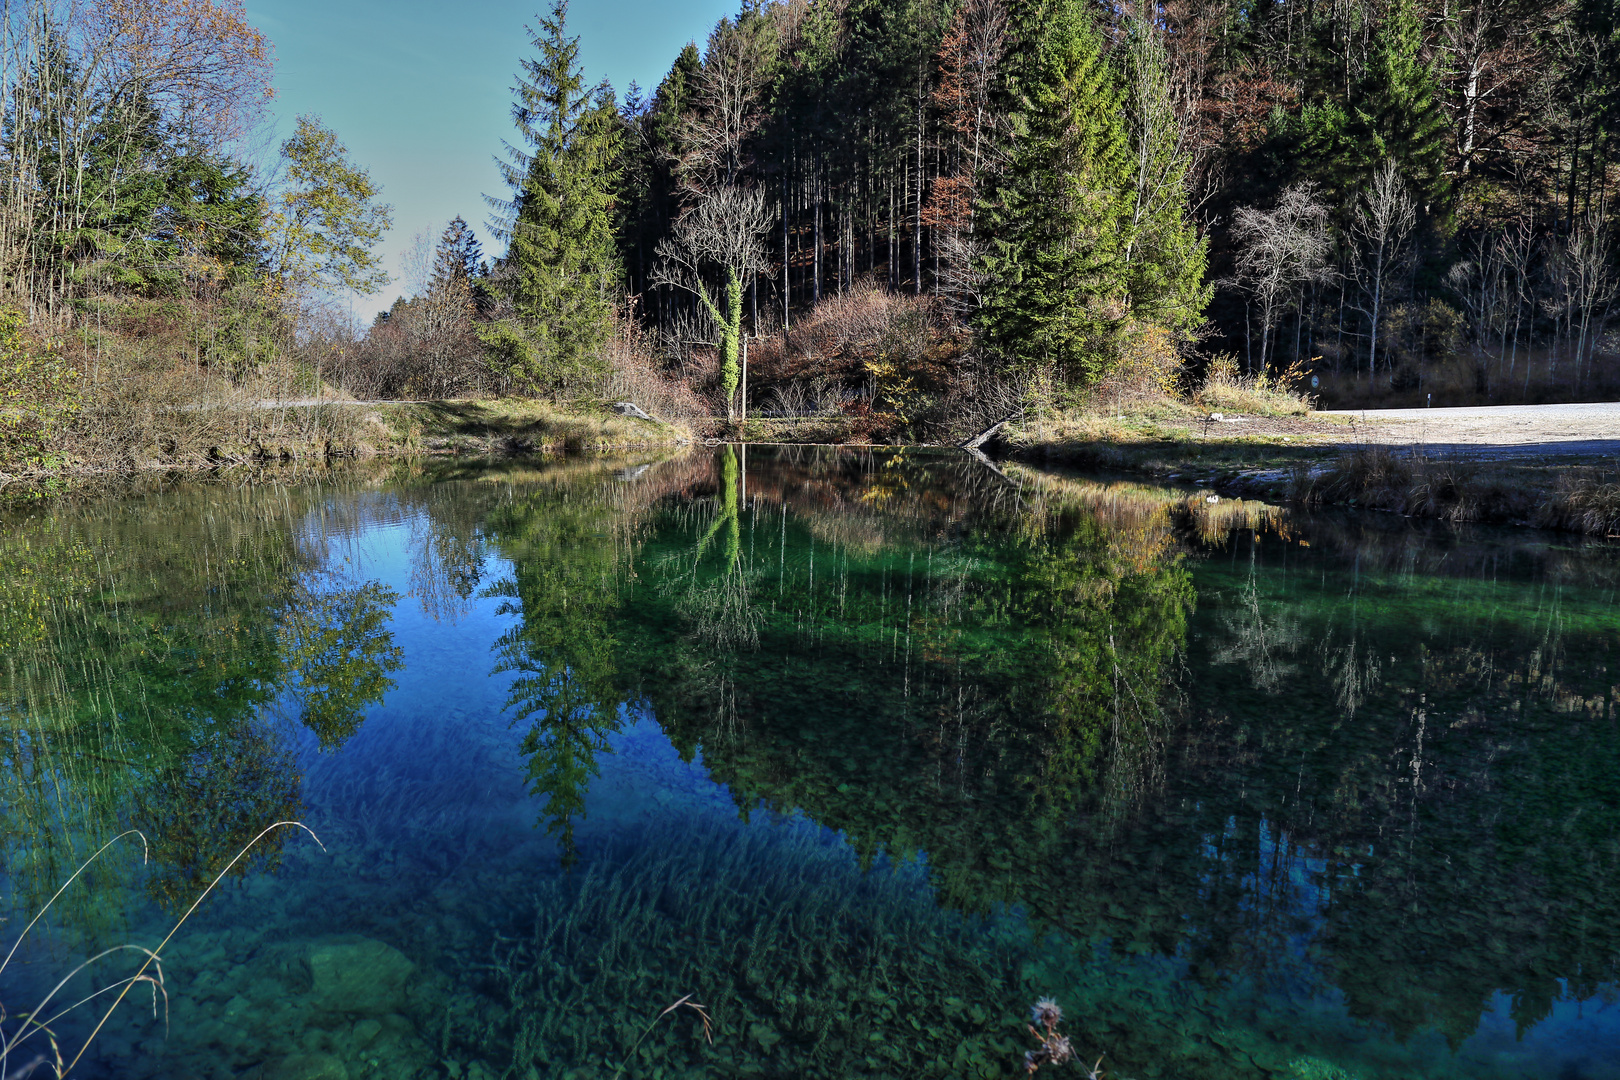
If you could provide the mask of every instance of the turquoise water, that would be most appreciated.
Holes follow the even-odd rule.
[[[372,468],[273,483],[169,485],[13,512],[0,523],[0,820],[6,948],[82,861],[113,836],[122,838],[55,902],[0,975],[9,1077],[69,1064],[145,954],[123,947],[70,978],[56,1004],[114,989],[60,1016],[35,1004],[87,957],[116,946],[156,947],[218,875],[226,874],[160,953],[92,1040],[71,1075],[146,1078],[1011,1076],[1022,1073],[1031,1002],[1055,997],[1079,1062],[1045,1068],[1118,1077],[1620,1077],[1620,743],[1616,715],[1620,547],[1543,534],[1421,528],[1396,517],[1310,517],[1120,482],[989,469],[954,455],[720,448],[668,459]]]

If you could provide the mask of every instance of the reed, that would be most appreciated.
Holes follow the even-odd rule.
[[[162,952],[225,877],[262,839],[281,828],[303,829],[325,850],[318,837],[299,821],[278,821],[261,830],[205,887],[155,948],[123,943],[100,951],[78,964],[57,982],[31,1011],[20,1015],[24,1023],[10,1035],[0,1029],[0,1078],[15,1080],[31,1074],[44,1064],[61,1080],[69,1076],[131,990],[142,984],[152,988],[154,1015],[161,997],[167,1022],[167,987],[162,964]],[[134,973],[96,988],[67,1005],[56,1004],[58,998],[78,976],[105,959],[127,952],[136,952],[144,958]],[[71,1013],[112,993],[114,998],[71,1059],[65,1062],[53,1026]],[[80,876],[108,850],[131,835],[141,838],[144,860],[150,844],[139,830],[127,830],[112,838],[81,864],[35,914],[0,963],[0,975],[11,962],[25,938]],[[52,1048],[49,1058],[39,1054],[14,1074],[8,1071],[9,1059],[25,1041],[42,1034]],[[5,1009],[0,1004],[0,1025],[5,1021]]]

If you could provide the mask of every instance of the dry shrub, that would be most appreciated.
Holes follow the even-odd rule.
[[[865,282],[842,295],[825,300],[787,331],[752,344],[749,353],[750,399],[768,415],[826,415],[836,410],[851,418],[857,438],[876,442],[900,435],[923,439],[944,438],[972,423],[961,415],[963,405],[977,401],[967,393],[969,383],[982,384],[968,361],[968,334],[951,324],[931,298],[899,295]]]
[[[305,316],[306,352],[322,351],[321,357],[310,356],[312,366],[318,363],[323,373],[356,397],[368,400],[450,399],[500,393],[507,389],[505,379],[490,368],[485,347],[476,334],[470,310],[446,310],[429,296],[400,301],[378,318],[363,337],[356,336],[346,320],[315,312]]]
[[[1125,404],[1159,403],[1175,397],[1185,364],[1185,358],[1174,331],[1152,324],[1133,324],[1123,335],[1117,358],[1102,378],[1091,386],[1086,395],[1086,403],[1094,408],[1108,407],[1117,408]]]
[[[1308,375],[1299,361],[1280,373],[1263,372],[1246,376],[1239,371],[1236,358],[1230,354],[1219,354],[1209,362],[1202,384],[1194,395],[1194,402],[1210,412],[1233,413],[1273,416],[1305,415],[1312,410],[1311,396],[1301,391],[1300,384]]]
[[[1552,497],[1538,508],[1535,520],[1538,525],[1572,530],[1594,535],[1609,536],[1620,534],[1620,483],[1602,482],[1589,477],[1565,477],[1560,478]]]
[[[626,311],[616,319],[615,330],[606,348],[607,370],[597,391],[609,401],[631,401],[658,419],[669,421],[684,421],[711,414],[712,404],[675,373],[663,369],[659,362],[659,350],[656,335],[646,330],[633,311]]]

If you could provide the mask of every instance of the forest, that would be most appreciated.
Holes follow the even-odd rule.
[[[1611,211],[1620,110],[1620,5],[1613,0],[1185,0],[1116,6],[1061,0],[755,0],[682,49],[656,88],[589,83],[561,0],[528,27],[510,105],[514,128],[482,245],[467,209],[410,260],[401,299],[361,326],[333,298],[373,294],[389,282],[374,247],[392,222],[380,188],[317,116],[303,116],[272,162],[249,152],[269,113],[272,47],[237,0],[36,0],[7,7],[0,73],[1,456],[9,473],[77,456],[140,463],[274,423],[330,438],[333,414],[254,410],[253,402],[338,394],[362,399],[532,397],[582,409],[630,399],[664,419],[837,416],[863,441],[943,441],[1026,409],[1083,410],[1110,401],[1183,397],[1213,383],[1310,407],[1600,400],[1620,392],[1620,264]]]

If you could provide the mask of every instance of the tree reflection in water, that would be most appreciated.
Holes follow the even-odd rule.
[[[1618,973],[1620,908],[1612,859],[1620,818],[1602,777],[1620,774],[1608,671],[1617,642],[1602,590],[1557,583],[1601,581],[1602,563],[1571,568],[1532,545],[1479,565],[1469,549],[1324,520],[1292,522],[1267,508],[1211,506],[1168,492],[1007,472],[1011,481],[969,462],[856,452],[762,453],[748,467],[734,450],[654,467],[630,486],[595,482],[545,494],[498,543],[515,563],[525,625],[502,648],[527,664],[531,768],[557,822],[575,815],[624,703],[645,704],[679,749],[730,788],[739,805],[800,812],[844,834],[863,856],[924,854],[941,902],[972,913],[1014,903],[1036,922],[1119,957],[1174,956],[1211,986],[1240,976],[1256,987],[1334,984],[1356,1014],[1406,1033],[1436,1026],[1455,1041],[1472,1032],[1495,990],[1509,991],[1523,1024],[1545,1017],[1561,991],[1586,996]]]
[[[8,531],[0,544],[0,625],[7,663],[0,677],[0,761],[4,761],[4,861],[20,906],[34,909],[102,840],[133,825],[152,841],[147,891],[171,909],[187,904],[267,823],[300,816],[300,775],[279,721],[288,716],[314,733],[322,749],[335,752],[358,728],[366,711],[390,689],[402,659],[388,626],[395,593],[376,582],[351,582],[328,570],[299,535],[312,504],[280,501],[272,513],[252,494],[225,491],[206,515],[178,518],[163,495],[136,502],[68,504]],[[97,890],[136,873],[137,852],[125,847],[90,869],[88,889],[67,894],[56,910],[69,923],[96,930],[119,906],[95,903]],[[287,834],[278,831],[231,870],[239,877],[276,866]]]

